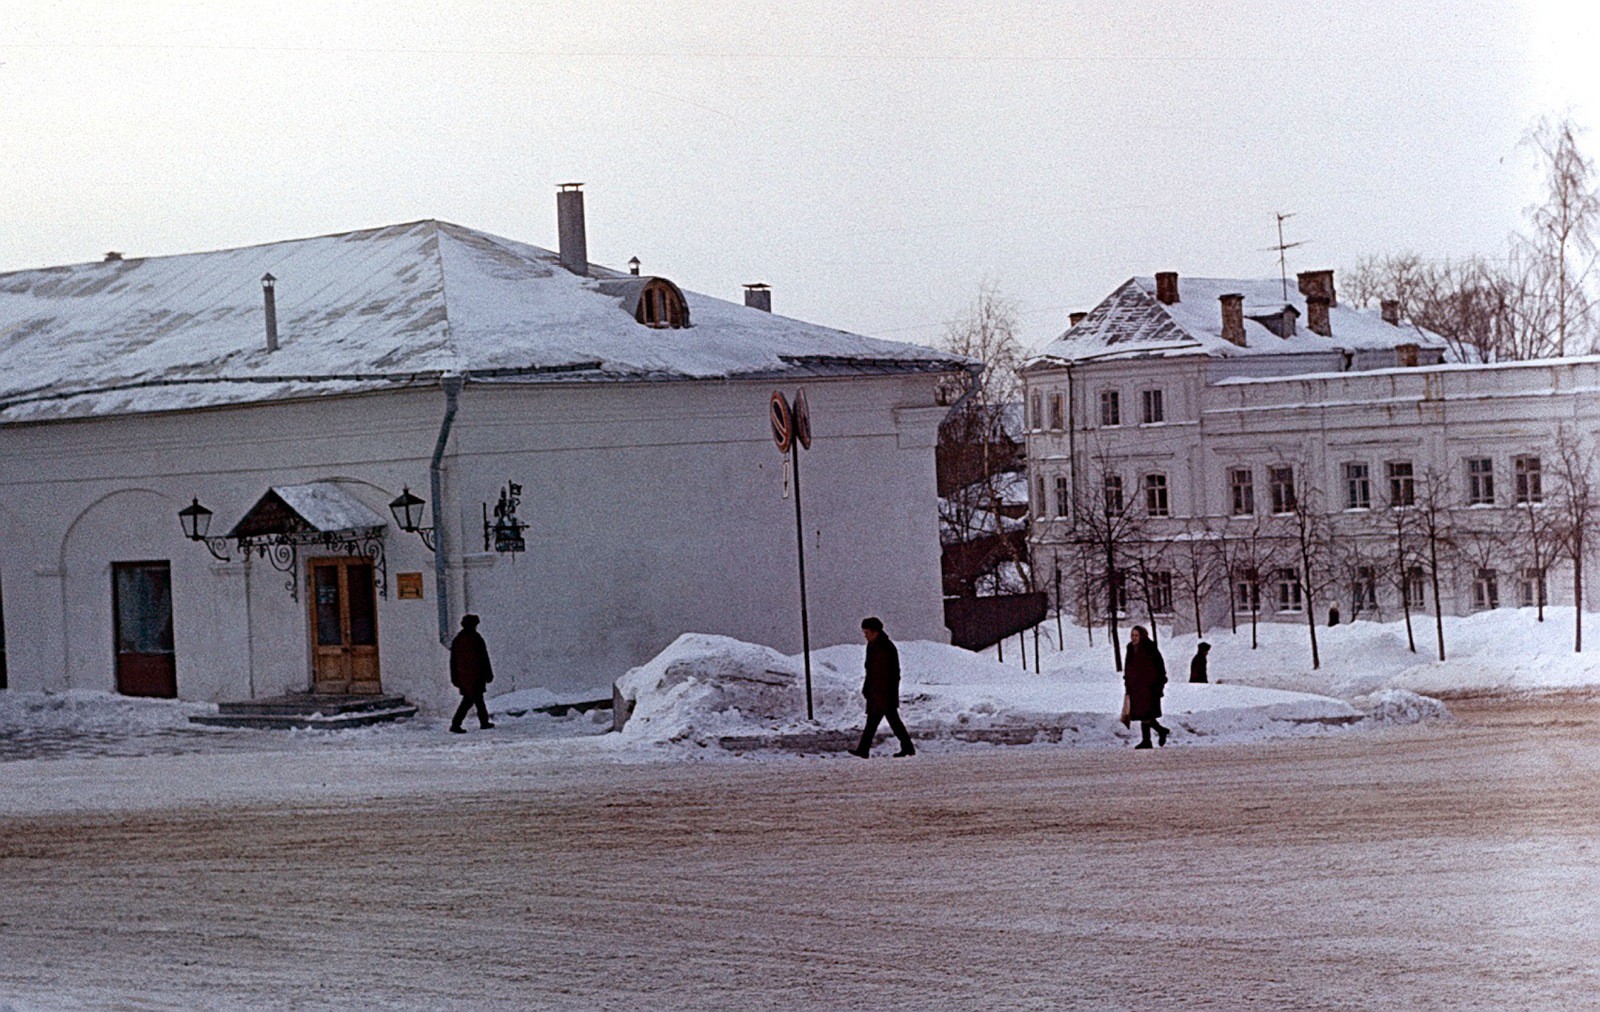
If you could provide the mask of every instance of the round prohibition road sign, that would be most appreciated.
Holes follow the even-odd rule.
[[[796,391],[793,405],[792,416],[793,438],[806,450],[810,449],[812,440],[808,401],[804,389],[800,389]]]
[[[788,453],[792,444],[794,432],[794,419],[787,401],[781,392],[773,391],[770,403],[770,418],[773,439],[780,453]]]

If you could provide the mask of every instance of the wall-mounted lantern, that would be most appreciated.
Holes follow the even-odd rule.
[[[228,562],[232,557],[226,552],[226,538],[208,538],[209,527],[214,512],[199,504],[197,498],[193,498],[191,505],[179,511],[179,518],[185,535],[189,540],[205,544],[209,552],[219,561]]]
[[[436,551],[433,526],[423,527],[421,522],[426,501],[409,492],[409,487],[404,487],[401,495],[388,504],[397,526],[405,532],[418,534],[428,551]]]
[[[489,504],[483,503],[484,549],[504,553],[524,552],[527,548],[522,532],[529,526],[516,517],[516,510],[520,503],[522,486],[518,483],[508,481],[507,486],[501,489],[499,500],[494,508],[494,521],[489,521]]]

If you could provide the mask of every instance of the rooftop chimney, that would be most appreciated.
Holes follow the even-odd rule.
[[[1329,311],[1330,305],[1328,299],[1315,295],[1307,295],[1308,320],[1307,325],[1309,330],[1324,337],[1331,337],[1331,327]]]
[[[1400,322],[1400,301],[1393,299],[1385,299],[1380,301],[1380,310],[1383,321],[1388,324],[1398,326]]]
[[[1156,297],[1162,304],[1177,304],[1180,300],[1178,290],[1178,274],[1174,272],[1159,272],[1155,274],[1156,288]]]
[[[108,251],[104,256],[104,262],[120,261],[123,260],[123,253],[116,251]]]
[[[769,286],[763,283],[744,284],[744,297],[746,306],[771,313],[771,292]]]
[[[558,195],[558,217],[559,253],[562,266],[570,272],[580,276],[588,276],[588,266],[583,199],[580,182],[560,184]]]
[[[1240,347],[1246,347],[1246,338],[1243,323],[1243,294],[1232,293],[1219,296],[1222,319],[1222,339]]]
[[[269,273],[263,275],[261,281],[263,293],[267,350],[269,353],[278,350],[278,339],[275,303],[275,277]]]
[[[1075,326],[1087,316],[1087,312],[1079,311],[1069,313],[1069,328]]]
[[[633,257],[628,261],[628,265],[631,275],[636,276],[640,275],[641,262],[637,257]]]
[[[1298,272],[1297,277],[1299,292],[1308,299],[1316,297],[1325,298],[1330,307],[1338,306],[1334,284],[1334,272],[1329,270]]]

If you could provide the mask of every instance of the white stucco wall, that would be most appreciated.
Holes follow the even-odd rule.
[[[800,647],[793,500],[784,496],[786,469],[768,434],[767,401],[775,383],[737,382],[501,386],[471,383],[464,389],[444,465],[453,622],[467,608],[480,614],[497,670],[496,691],[539,686],[570,694],[596,691],[688,630],[722,633],[796,652]],[[224,533],[270,486],[336,479],[383,516],[403,485],[430,499],[428,465],[445,402],[434,389],[195,412],[0,428],[0,548],[11,685],[15,688],[114,688],[110,566],[116,561],[169,559],[172,569],[178,688],[183,699],[225,700],[305,689],[310,681],[304,555],[300,558],[301,602],[290,600],[282,575],[260,559],[220,563],[181,535],[176,513],[193,495],[216,512],[212,534]],[[934,406],[932,376],[807,380],[816,441],[801,460],[812,644],[855,641],[860,617],[877,613],[899,637],[943,639],[933,448],[942,409]],[[386,536],[389,597],[377,603],[383,687],[434,708],[453,701],[437,636],[433,557],[418,538],[390,528]],[[521,518],[530,523],[526,555],[482,553],[481,508],[509,478],[524,485]],[[403,571],[423,573],[424,599],[399,600],[395,576]]]

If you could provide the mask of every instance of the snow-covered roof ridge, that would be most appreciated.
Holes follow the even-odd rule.
[[[1177,280],[1178,301],[1166,304],[1157,298],[1157,283],[1154,277],[1131,277],[1066,332],[1039,350],[1023,367],[1047,367],[1052,364],[1130,356],[1204,355],[1222,357],[1394,348],[1406,344],[1442,349],[1446,342],[1436,334],[1405,322],[1397,325],[1384,321],[1380,312],[1339,304],[1328,307],[1330,336],[1314,333],[1309,326],[1306,298],[1291,279],[1286,291],[1282,279],[1227,279],[1182,277]],[[1235,294],[1243,297],[1245,343],[1242,347],[1224,338],[1220,297]],[[1293,334],[1283,338],[1254,317],[1280,312],[1289,306],[1299,317]]]
[[[923,347],[847,333],[684,291],[693,326],[675,331],[639,325],[614,284],[629,275],[592,264],[588,277],[568,273],[552,251],[440,220],[426,219],[391,226],[215,251],[31,269],[0,274],[0,422],[152,411],[298,397],[339,389],[379,389],[395,383],[429,382],[446,373],[545,379],[586,372],[596,379],[694,379],[793,373],[817,362],[848,363],[855,372],[961,368],[965,359]],[[279,347],[268,352],[261,277],[274,275]]]

